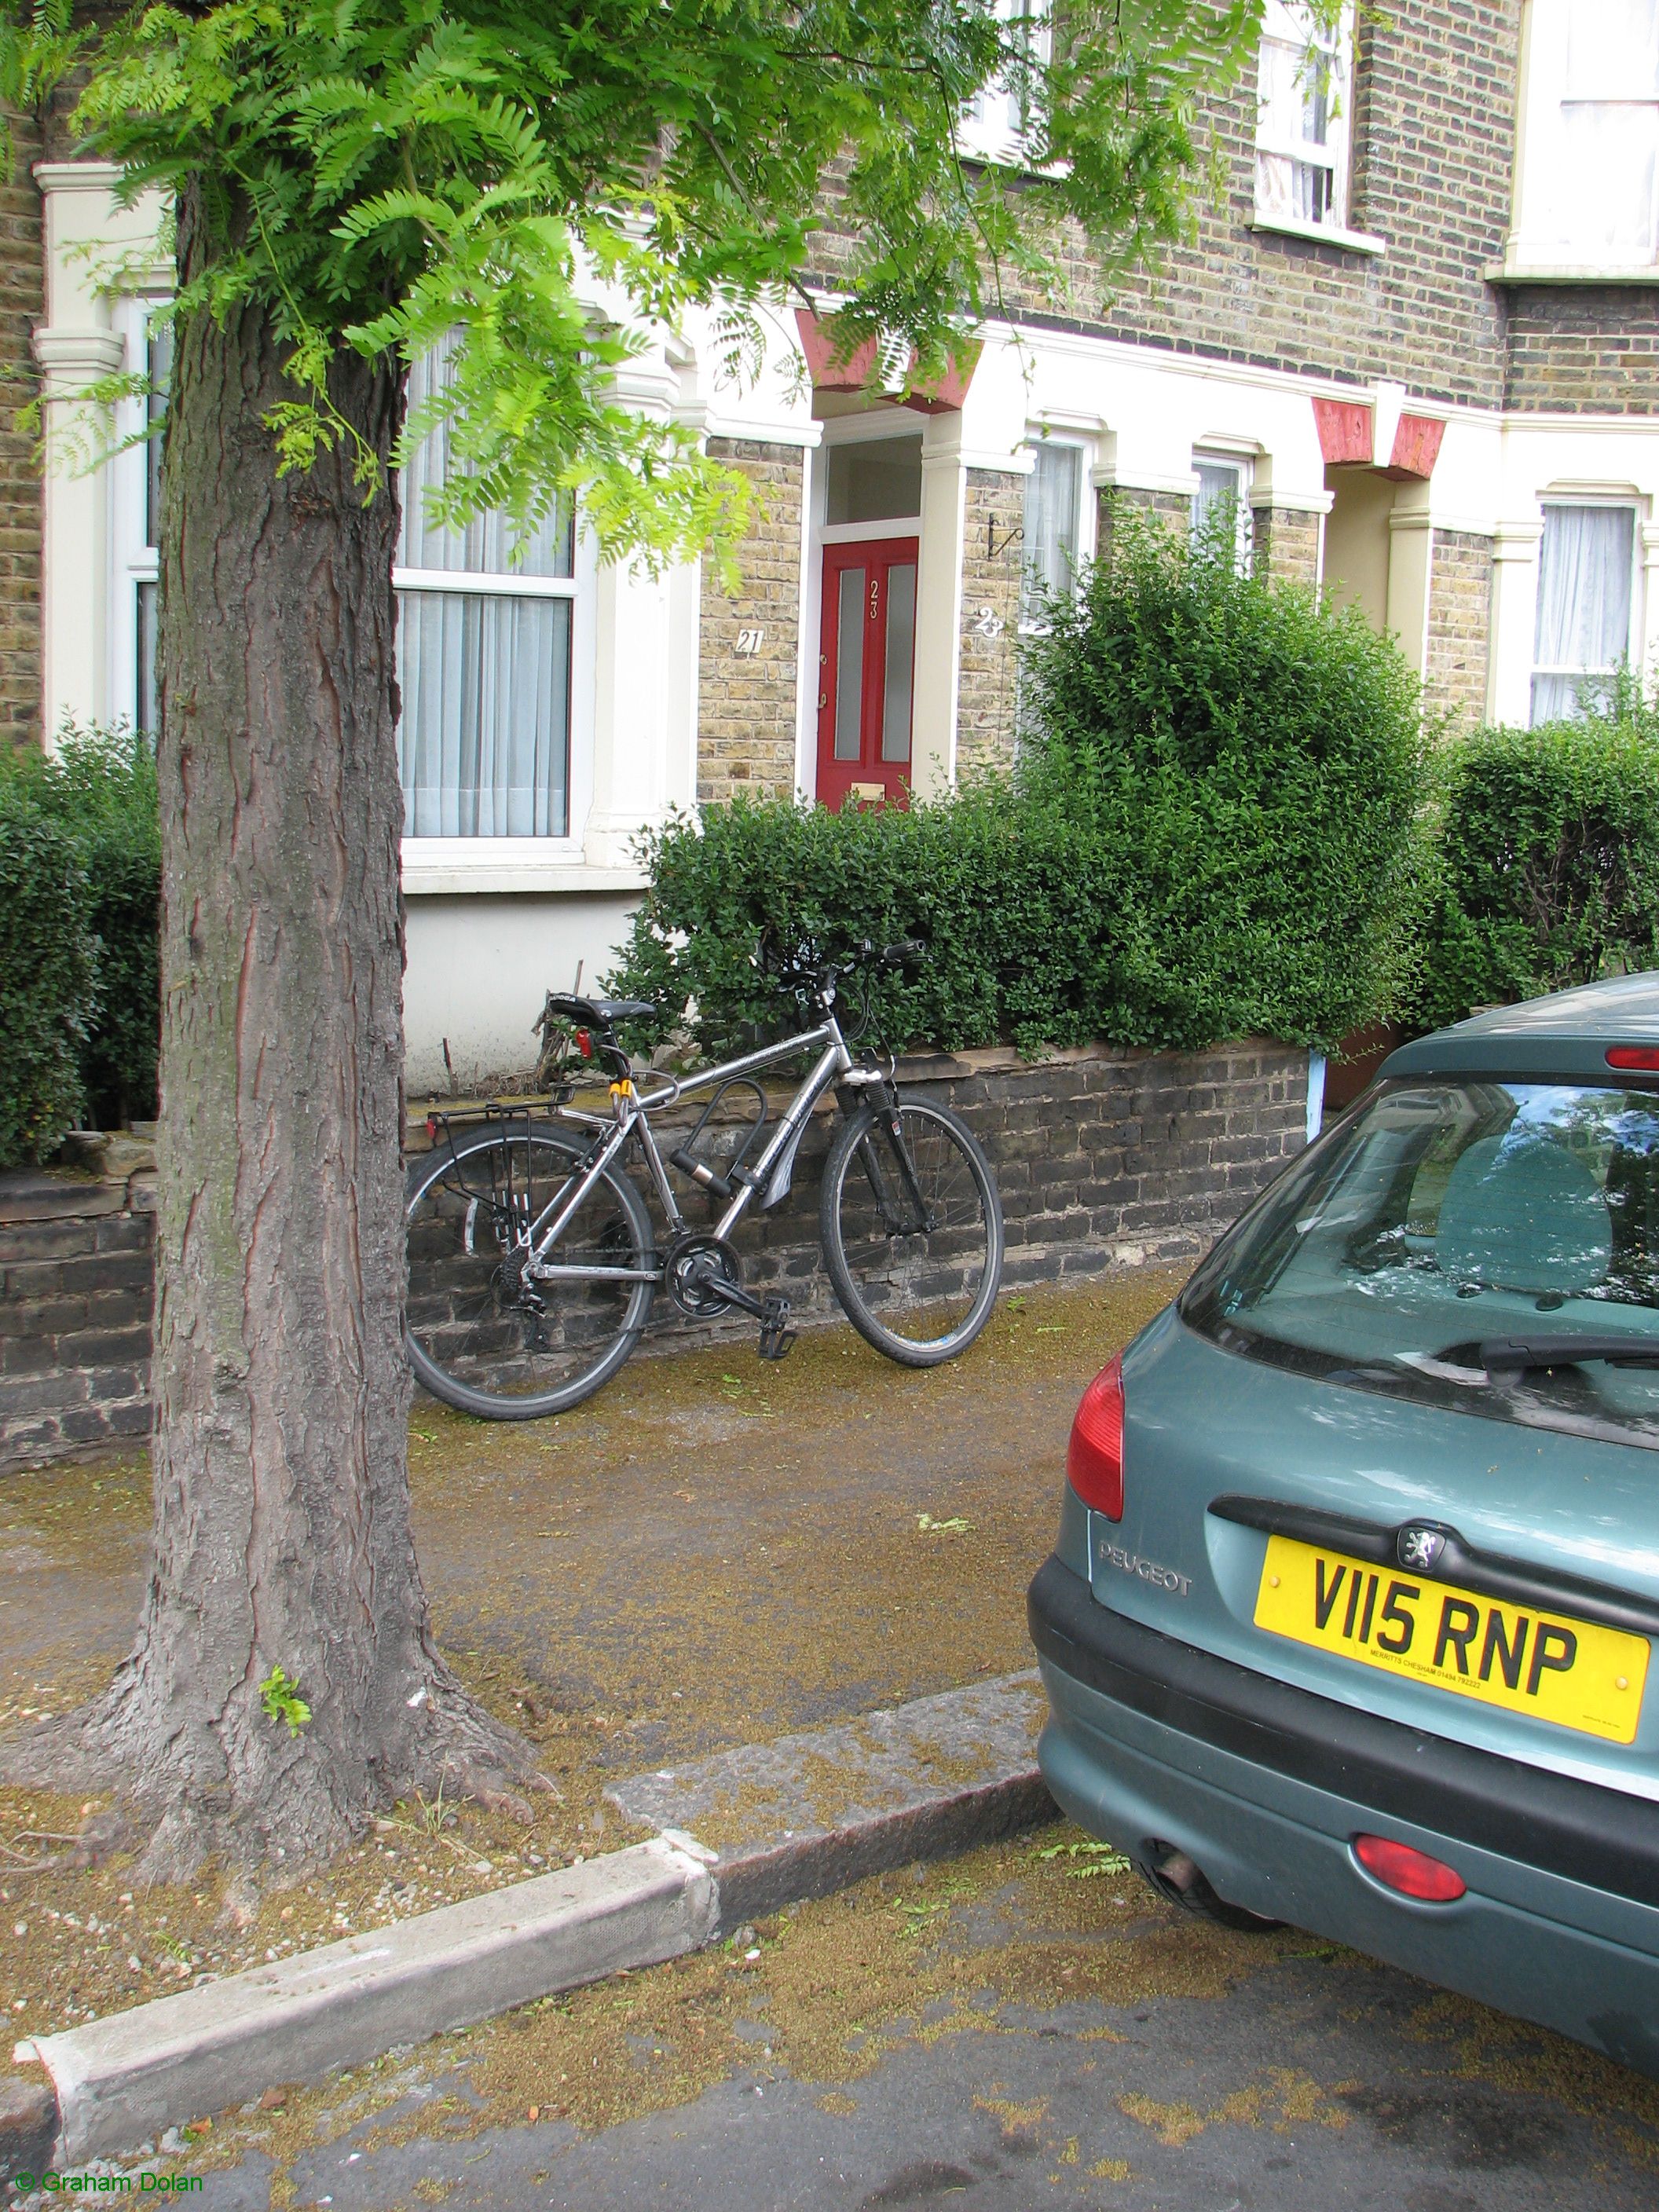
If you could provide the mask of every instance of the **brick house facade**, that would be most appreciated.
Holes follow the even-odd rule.
[[[1054,296],[1017,295],[951,388],[923,410],[878,397],[825,359],[811,319],[779,310],[766,370],[743,390],[721,382],[713,333],[692,325],[632,367],[626,390],[638,406],[695,423],[757,495],[732,592],[707,567],[654,580],[592,568],[578,534],[533,585],[564,690],[550,704],[560,780],[532,835],[517,831],[444,771],[410,797],[409,1027],[412,1083],[436,1081],[443,1039],[463,1075],[515,1065],[540,983],[602,973],[641,880],[635,838],[669,810],[752,793],[839,799],[906,784],[925,793],[1012,757],[1027,576],[1056,581],[1105,545],[1126,504],[1184,529],[1221,498],[1235,501],[1241,561],[1352,600],[1398,637],[1436,711],[1516,722],[1571,706],[1583,684],[1620,657],[1651,671],[1659,635],[1659,235],[1638,173],[1659,96],[1595,11],[1564,0],[1429,0],[1346,21],[1310,73],[1307,24],[1285,0],[1268,0],[1259,61],[1200,118],[1216,183],[1189,240],[1149,271],[1105,280],[1079,251]],[[14,586],[0,634],[0,715],[10,734],[142,712],[150,549],[142,455],[123,456],[101,483],[49,472],[42,494],[14,417],[42,370],[54,400],[112,367],[143,365],[146,299],[165,291],[164,269],[113,297],[88,280],[84,243],[119,234],[131,251],[157,210],[114,211],[108,173],[24,149],[0,205],[0,558]],[[842,245],[830,210],[815,245],[813,286],[832,298]],[[414,554],[399,589],[455,595],[442,558]],[[1607,99],[1620,102],[1623,135],[1597,126]]]

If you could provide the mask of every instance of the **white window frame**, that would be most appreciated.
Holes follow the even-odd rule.
[[[1093,481],[1094,443],[1060,431],[1047,431],[1039,424],[1030,428],[1024,449],[1034,456],[1040,448],[1064,448],[1078,454],[1078,496],[1073,518],[1073,594],[1078,574],[1094,554],[1097,498]],[[1018,634],[1030,636],[1044,634],[1047,626],[1030,618],[1026,611],[1028,586],[1024,554],[1024,506],[1035,473],[1035,464],[1022,489],[1021,563]]]
[[[406,866],[500,872],[505,866],[569,866],[582,862],[584,832],[592,801],[595,702],[597,664],[595,615],[597,556],[592,532],[582,525],[579,514],[570,578],[530,576],[520,574],[394,567],[392,579],[400,609],[404,594],[416,592],[504,597],[564,598],[572,604],[568,739],[566,833],[561,836],[419,836],[405,833],[402,842]]]
[[[1266,0],[1257,70],[1257,113],[1254,140],[1254,228],[1333,242],[1355,252],[1375,254],[1385,251],[1384,240],[1349,228],[1356,48],[1354,0],[1348,1],[1334,31],[1318,26],[1299,0]],[[1322,54],[1328,74],[1329,111],[1324,143],[1275,135],[1267,121],[1265,79],[1269,51],[1295,55],[1304,70],[1319,66],[1314,57]],[[1328,172],[1330,198],[1326,214],[1317,220],[1275,207],[1263,191],[1263,155]]]
[[[1252,564],[1254,544],[1254,521],[1251,497],[1253,484],[1253,461],[1250,456],[1218,448],[1194,447],[1192,460],[1194,473],[1204,468],[1227,471],[1235,482],[1235,565],[1239,574],[1249,574]],[[1195,538],[1201,525],[1200,491],[1195,489],[1191,501],[1191,532]]]
[[[1588,6],[1589,0],[1530,0],[1524,22],[1515,168],[1513,222],[1501,275],[1544,278],[1625,277],[1638,281],[1659,265],[1659,204],[1649,210],[1652,244],[1647,253],[1564,240],[1553,218],[1553,183],[1561,166],[1571,160],[1562,110],[1583,100],[1582,93],[1571,104],[1562,90],[1569,82],[1569,42],[1572,10]],[[1659,107],[1659,94],[1635,93],[1610,82],[1594,104]],[[1656,172],[1656,201],[1659,201],[1659,173]]]
[[[993,165],[1024,170],[1033,167],[1028,148],[1029,119],[1017,112],[1016,97],[1000,77],[985,85],[959,114],[957,129],[957,147],[963,157]],[[994,13],[999,24],[1018,35],[1022,31],[1036,58],[1045,65],[1052,59],[1053,37],[1050,0],[995,0]]]
[[[146,532],[149,474],[153,447],[142,434],[146,426],[147,402],[141,397],[120,400],[113,414],[117,449],[108,468],[110,562],[107,692],[114,721],[140,727],[141,691],[138,665],[140,625],[138,610],[142,587],[159,580],[159,551]],[[167,294],[126,294],[117,302],[113,319],[123,345],[122,371],[143,375],[148,367],[149,324],[152,315],[168,303]]]
[[[1640,672],[1644,628],[1642,590],[1644,580],[1643,501],[1626,492],[1561,491],[1543,497],[1539,503],[1544,517],[1553,509],[1603,508],[1626,512],[1632,515],[1632,568],[1625,659],[1635,671]],[[1606,676],[1612,670],[1566,664],[1540,664],[1535,659],[1538,607],[1543,587],[1544,567],[1543,538],[1540,536],[1531,638],[1528,654],[1528,722],[1533,726],[1533,690],[1538,677]]]

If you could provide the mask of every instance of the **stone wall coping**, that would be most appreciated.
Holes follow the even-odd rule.
[[[1249,1036],[1182,1050],[1095,1042],[1075,1047],[1047,1048],[1036,1057],[1025,1057],[1012,1045],[906,1054],[896,1058],[896,1075],[900,1083],[940,1082],[1001,1074],[1040,1076],[1046,1069],[1100,1063],[1137,1065],[1164,1060],[1173,1063],[1243,1052],[1303,1053],[1305,1048],[1265,1037]],[[488,1104],[498,1102],[514,1109],[548,1109],[550,1101],[544,1093],[515,1097],[438,1098],[408,1104],[406,1118],[406,1149],[417,1152],[428,1149],[428,1117],[449,1114],[462,1118],[482,1115]],[[696,1116],[709,1094],[695,1092],[657,1111],[665,1117]],[[577,1089],[568,1102],[586,1110],[604,1110],[605,1090],[598,1084]],[[769,1100],[786,1101],[798,1086],[786,1079],[761,1077]],[[826,1092],[817,1103],[815,1112],[827,1115],[834,1110],[834,1092]],[[748,1119],[741,1107],[716,1115],[715,1120]]]
[[[0,1223],[17,1223],[99,1216],[124,1211],[126,1201],[126,1181],[107,1182],[71,1170],[25,1170],[0,1173]]]

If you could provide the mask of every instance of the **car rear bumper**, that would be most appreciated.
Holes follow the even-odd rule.
[[[1219,1659],[1097,1603],[1083,1579],[1051,1558],[1032,1583],[1027,1609],[1052,1709],[1038,1755],[1058,1802],[1079,1823],[1145,1861],[1154,1841],[1187,1852],[1227,1900],[1353,1946],[1432,1981],[1559,2029],[1659,2077],[1659,1809],[1647,1802],[1417,1732]],[[1469,1888],[1454,1905],[1419,1905],[1382,1887],[1354,1859],[1351,1839],[1363,1831],[1393,1836],[1455,1866]]]

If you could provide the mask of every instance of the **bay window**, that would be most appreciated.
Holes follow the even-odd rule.
[[[483,514],[456,531],[432,526],[424,495],[444,482],[451,465],[447,431],[441,423],[428,433],[404,470],[401,535],[394,577],[399,607],[398,658],[402,708],[398,740],[407,836],[422,838],[566,838],[569,836],[573,651],[577,591],[577,533],[568,505],[556,507],[514,558],[511,531],[501,514]],[[428,400],[444,368],[441,355],[416,363],[408,380],[410,410]]]
[[[1079,445],[1055,439],[1039,439],[1028,447],[1036,465],[1025,480],[1022,538],[1023,579],[1020,611],[1023,626],[1040,625],[1047,597],[1069,595],[1074,586],[1082,551],[1083,449]]]
[[[1191,526],[1194,540],[1208,542],[1212,533],[1224,532],[1230,536],[1235,565],[1241,574],[1249,571],[1251,550],[1251,519],[1249,505],[1250,465],[1245,459],[1195,452],[1193,463],[1199,486],[1193,497]]]
[[[1534,725],[1579,714],[1631,651],[1635,593],[1636,514],[1629,504],[1548,504],[1543,507],[1544,526],[1540,550],[1530,719]]]
[[[112,716],[154,737],[159,729],[157,649],[159,635],[159,546],[161,441],[159,433],[171,369],[173,331],[162,301],[134,295],[119,303],[115,323],[123,341],[123,368],[148,379],[148,395],[124,399],[117,409],[115,425],[118,444],[110,477],[113,592],[110,610],[111,667],[108,696]]]

